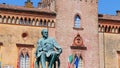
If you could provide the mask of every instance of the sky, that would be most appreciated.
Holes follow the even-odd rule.
[[[24,2],[28,1],[26,0],[0,0],[0,4],[5,3],[10,5],[23,6],[24,6],[25,3]],[[40,0],[30,0],[32,1],[34,6],[36,7],[39,1],[40,3]]]
[[[98,13],[101,14],[105,14],[116,15],[116,11],[119,10],[120,10],[120,0],[99,0],[98,3]]]
[[[98,0],[98,12],[99,14],[103,14],[116,15],[116,10],[120,10],[120,0]],[[23,6],[24,6],[24,2],[28,0],[0,0],[0,4],[5,3],[10,5]],[[40,0],[30,0],[32,1],[34,6],[37,7],[37,5]]]

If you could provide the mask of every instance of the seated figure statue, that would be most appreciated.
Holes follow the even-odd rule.
[[[62,53],[62,49],[53,38],[48,37],[48,33],[47,29],[43,29],[41,33],[42,34],[42,38],[39,39],[37,44],[36,55],[36,62],[35,62],[37,66],[38,67],[39,67],[39,63],[41,63],[42,67],[42,68],[46,68],[46,61],[48,61],[48,68],[52,68],[52,66],[55,62],[60,57],[58,56]],[[59,62],[58,65],[60,64]]]

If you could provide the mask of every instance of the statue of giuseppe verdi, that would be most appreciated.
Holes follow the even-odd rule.
[[[48,68],[52,68],[52,66],[55,62],[56,60],[62,52],[62,49],[58,44],[53,38],[48,37],[48,30],[47,29],[43,29],[41,32],[42,36],[43,37],[39,39],[37,43],[36,56],[36,60],[35,65],[36,63],[37,67],[39,67],[39,63],[41,63],[42,67],[42,68],[46,68],[46,61],[48,61]],[[60,63],[57,64],[60,65]],[[34,67],[36,68],[36,66]],[[59,68],[59,66],[57,67]]]

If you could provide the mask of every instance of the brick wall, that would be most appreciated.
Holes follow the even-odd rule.
[[[61,56],[60,55],[61,59],[61,66],[64,68],[68,67],[67,66],[67,59],[69,55],[73,53],[73,54],[77,53],[81,54],[82,52],[84,63],[84,68],[99,68],[99,62],[98,45],[98,21],[97,4],[95,0],[91,1],[87,1],[87,2],[83,0],[82,1],[78,0],[70,0],[72,1],[66,0],[62,0],[60,1],[56,1],[56,9],[57,13],[56,22],[56,36],[58,43],[62,46],[63,50],[63,52]],[[71,44],[72,45],[74,37],[78,34],[76,33],[79,33],[83,39],[84,44],[87,48],[87,50],[78,50],[74,51],[70,49]],[[81,27],[84,29],[82,30],[77,30],[73,29],[74,25],[74,18],[76,14],[79,14],[81,18]]]

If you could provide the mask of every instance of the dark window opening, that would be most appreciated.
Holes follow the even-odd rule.
[[[80,16],[78,15],[76,15],[74,21],[75,24],[73,25],[77,28],[80,28]]]

